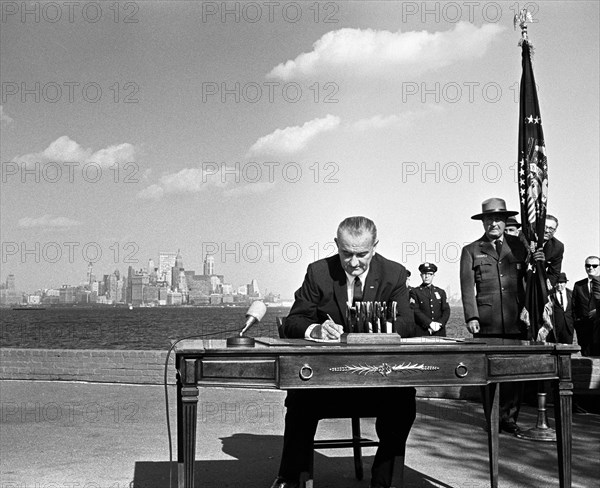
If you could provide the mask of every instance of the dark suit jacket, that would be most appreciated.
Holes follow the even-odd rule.
[[[551,294],[550,297],[553,307],[553,322],[554,328],[552,332],[553,333],[550,342],[557,342],[561,343],[572,344],[573,339],[574,323],[572,307],[572,292],[570,289],[566,289],[566,308],[563,308],[560,304],[557,291]]]
[[[561,271],[564,251],[564,243],[553,237],[544,243],[543,249],[545,256],[545,264],[547,277],[553,287],[554,287]]]
[[[588,279],[586,278],[576,282],[573,289],[573,305],[574,325],[577,332],[578,343],[581,347],[581,354],[585,356],[596,355],[600,355],[600,320],[598,314],[598,309],[600,305],[600,281],[596,276],[591,283],[592,290],[591,295],[588,286]],[[595,314],[591,313],[595,310]]]
[[[309,264],[303,284],[295,293],[295,301],[285,322],[284,331],[288,338],[303,338],[307,329],[311,324],[322,323],[330,316],[336,323],[344,326],[346,332],[349,326],[346,320],[347,300],[346,275],[342,267],[339,254]],[[375,254],[372,259],[363,292],[363,301],[396,301],[398,317],[396,323],[397,330],[403,337],[415,335],[412,329],[412,311],[409,306],[408,293],[406,286],[406,269],[400,264]]]
[[[590,294],[588,288],[588,278],[575,282],[572,294],[572,298],[573,302],[572,306],[575,325],[578,329],[581,326],[585,328],[591,326],[593,320],[588,317],[589,312],[594,309],[594,304],[593,299],[590,298]]]
[[[500,257],[491,242],[485,236],[464,247],[461,254],[460,271],[461,291],[465,320],[478,319],[481,327],[480,335],[515,335],[524,333],[524,329],[519,317],[524,303],[524,281],[526,269],[527,249],[519,237],[504,235]]]

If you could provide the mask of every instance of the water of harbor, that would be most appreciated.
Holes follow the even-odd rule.
[[[245,324],[246,307],[171,307],[135,308],[131,310],[126,307],[54,308],[50,307],[43,310],[20,310],[4,309],[0,310],[0,347],[63,349],[132,349],[137,350],[164,349],[170,345],[171,340],[195,334],[213,338],[224,338],[239,332]],[[262,322],[250,329],[250,335],[277,337],[276,317],[287,315],[289,308],[268,308]]]
[[[147,350],[168,348],[172,340],[192,335],[214,338],[225,338],[239,332],[244,326],[247,307],[171,307],[135,308],[131,310],[126,307],[79,307],[57,308],[50,307],[43,310],[22,310],[0,309],[0,347],[56,349],[110,349]],[[287,316],[289,308],[269,307],[263,320],[251,329],[248,335],[254,336],[277,337],[276,316]],[[461,310],[453,310],[447,328],[449,337],[464,337],[466,333]]]

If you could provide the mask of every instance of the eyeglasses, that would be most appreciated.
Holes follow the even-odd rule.
[[[598,267],[600,265],[598,264],[587,264],[586,262],[585,267],[588,268],[594,268],[594,269]]]
[[[557,229],[556,227],[551,227],[545,226],[545,231],[550,233],[554,233]]]

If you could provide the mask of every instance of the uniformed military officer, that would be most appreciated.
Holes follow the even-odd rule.
[[[410,289],[410,302],[413,309],[417,336],[424,336],[432,335],[446,337],[446,324],[450,316],[450,310],[445,291],[442,289],[433,285],[433,280],[434,276],[437,271],[437,266],[432,263],[425,262],[419,266],[420,275],[423,283],[418,287]]]

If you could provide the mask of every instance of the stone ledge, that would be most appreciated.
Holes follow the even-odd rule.
[[[0,353],[0,379],[21,380],[47,380],[80,381],[100,383],[155,384],[163,384],[164,378],[164,367],[167,351],[111,350],[98,350],[30,349],[1,348]],[[174,354],[173,351],[169,359],[168,384],[175,384]]]
[[[600,394],[600,357],[573,356],[572,359],[572,374],[574,386],[574,390],[576,394],[591,394],[596,395]]]

